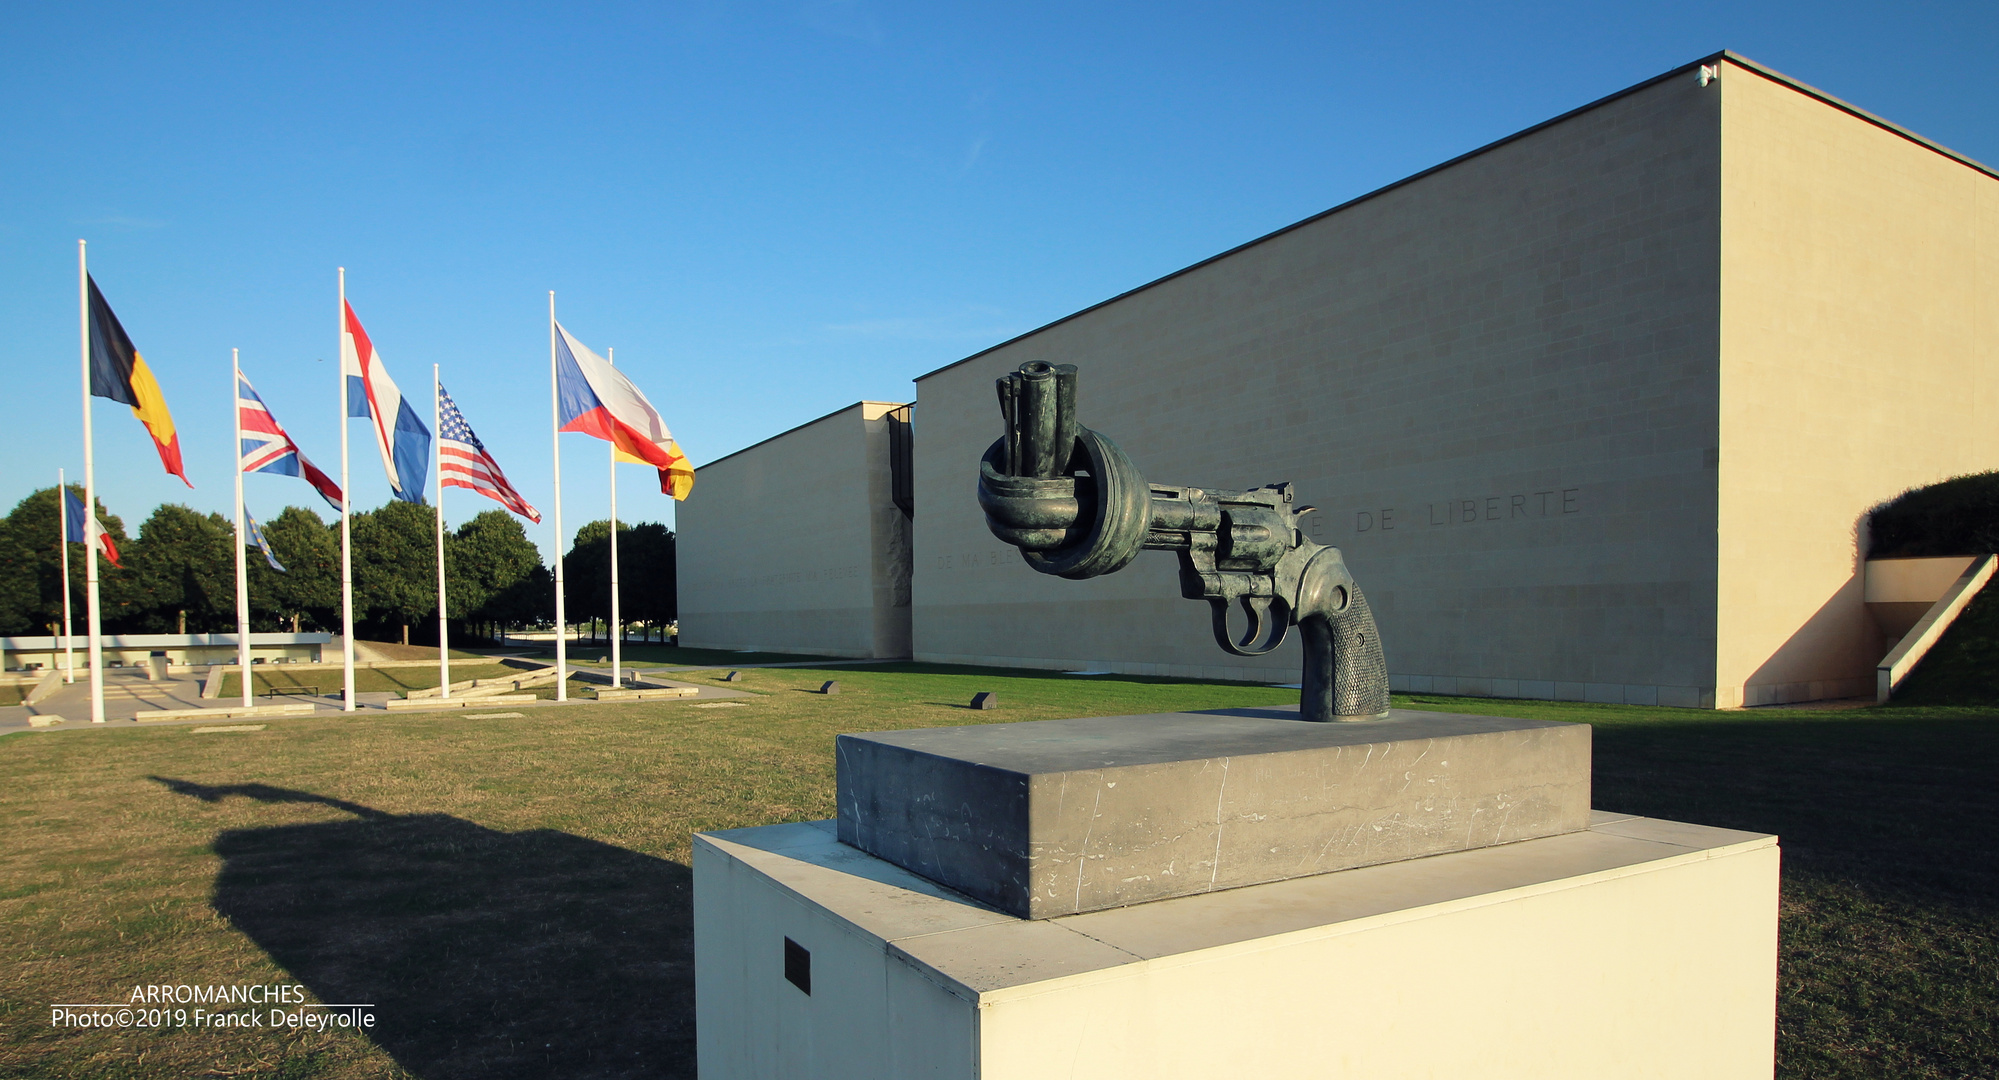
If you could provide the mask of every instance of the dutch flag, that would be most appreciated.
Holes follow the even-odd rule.
[[[391,379],[350,305],[345,306],[340,358],[347,384],[348,416],[370,419],[382,461],[396,499],[423,504],[432,435]]]

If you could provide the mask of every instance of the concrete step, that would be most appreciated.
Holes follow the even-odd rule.
[[[538,700],[535,694],[494,694],[480,697],[456,697],[448,699],[428,698],[393,699],[387,702],[385,707],[391,711],[437,710],[472,707],[484,707],[496,704],[526,703]]]
[[[317,707],[311,703],[297,703],[260,706],[166,710],[138,714],[134,719],[140,723],[146,723],[195,719],[224,719],[242,717],[290,715],[310,713]]]
[[[652,687],[650,688],[616,689],[607,688],[595,690],[595,700],[607,702],[694,697],[699,693],[698,687]]]

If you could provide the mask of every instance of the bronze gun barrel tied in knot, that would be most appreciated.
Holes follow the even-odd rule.
[[[1263,655],[1281,644],[1293,623],[1300,627],[1305,650],[1300,716],[1311,721],[1358,721],[1382,718],[1390,708],[1387,669],[1373,617],[1339,550],[1305,539],[1298,522],[1313,507],[1295,506],[1289,482],[1243,491],[1150,484],[1111,439],[1076,422],[1076,366],[1036,360],[996,381],[1006,430],[980,460],[979,501],[993,535],[1019,549],[1027,564],[1039,572],[1078,580],[1122,570],[1144,549],[1178,552],[1182,596],[1211,604],[1214,636],[1222,648],[1238,656]],[[1239,605],[1249,621],[1240,640],[1228,628],[1230,604]]]

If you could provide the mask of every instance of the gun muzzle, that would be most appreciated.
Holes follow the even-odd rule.
[[[1073,456],[1078,432],[1076,417],[1077,367],[1034,360],[996,381],[1007,432],[1007,473],[1012,476],[1049,480],[1064,475]]]

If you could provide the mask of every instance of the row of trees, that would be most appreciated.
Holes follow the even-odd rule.
[[[121,553],[122,567],[101,566],[100,593],[107,633],[203,633],[236,629],[233,527],[224,517],[176,504],[161,505],[129,539],[122,520],[99,505],[98,513]],[[435,642],[436,550],[432,508],[393,500],[352,518],[354,597],[358,636]],[[550,625],[554,616],[552,575],[516,517],[492,508],[445,534],[448,616],[465,631],[491,637],[498,629]],[[340,622],[339,525],[294,505],[262,525],[283,572],[273,570],[255,547],[247,553],[249,604],[253,631],[339,630]],[[0,524],[0,634],[59,634],[63,592],[56,488],[30,494]],[[664,626],[675,618],[674,534],[661,524],[619,525],[622,619]],[[566,612],[572,620],[609,618],[609,522],[584,525],[564,559]],[[84,548],[72,543],[69,554],[74,632],[84,631]]]

